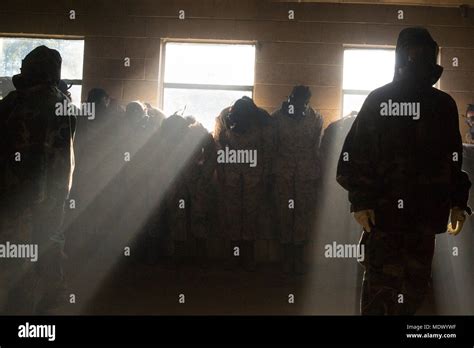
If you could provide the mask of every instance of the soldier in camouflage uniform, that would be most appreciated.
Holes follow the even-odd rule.
[[[166,117],[164,113],[160,110],[154,107],[148,103],[145,103],[146,109],[146,113],[148,117],[148,126],[152,132],[157,132],[160,127],[163,121]]]
[[[175,159],[179,159],[180,163],[172,166],[170,174],[174,176],[167,189],[166,200],[166,220],[167,228],[174,243],[175,257],[176,264],[180,264],[184,259],[187,242],[193,238],[196,244],[196,255],[201,266],[206,266],[207,248],[207,240],[209,232],[212,207],[212,179],[216,164],[216,153],[214,140],[207,130],[199,123],[190,118],[184,119],[180,116],[174,115],[164,121],[163,130],[168,133],[167,141],[174,144],[166,150],[166,156],[170,156]],[[173,134],[173,139],[168,137]]]
[[[95,253],[105,256],[111,253],[98,249],[105,244],[110,245],[105,239],[117,231],[119,193],[123,191],[123,187],[118,183],[116,176],[124,164],[124,157],[120,147],[123,139],[119,136],[120,128],[120,122],[123,118],[123,112],[109,96],[105,90],[98,88],[93,88],[88,92],[87,103],[94,106],[95,112],[94,117],[79,117],[77,126],[75,146],[76,163],[71,197],[76,203],[75,209],[67,209],[68,236],[67,251],[72,260],[76,257],[81,262],[84,257],[90,257]]]
[[[117,252],[121,252],[125,246],[141,251],[132,254],[141,258],[145,255],[143,251],[145,245],[147,216],[150,212],[148,196],[149,190],[148,183],[149,177],[147,171],[151,170],[147,144],[153,136],[155,131],[154,127],[148,123],[149,119],[146,105],[138,100],[127,104],[124,116],[120,122],[120,130],[119,135],[120,143],[117,147],[117,152],[121,158],[121,167],[114,179],[119,188],[117,212],[121,215],[117,217],[119,223],[113,244]]]
[[[465,219],[465,211],[471,213],[467,205],[470,182],[466,173],[462,171],[462,145],[456,104],[449,95],[432,87],[442,74],[442,68],[435,63],[439,47],[425,28],[406,28],[400,33],[397,44],[395,74],[393,82],[375,90],[367,97],[345,141],[338,164],[337,180],[348,192],[354,217],[364,229],[361,240],[365,255],[363,262],[365,270],[361,300],[361,311],[363,315],[413,315],[421,305],[429,286],[435,239],[436,234],[445,232],[449,216],[451,215],[448,233],[459,234]],[[418,116],[383,116],[381,109],[390,100],[397,103],[414,102],[420,106]]]
[[[282,245],[283,255],[283,272],[290,273],[294,267],[295,272],[300,274],[305,273],[306,269],[304,261],[304,246],[314,232],[317,189],[317,181],[320,175],[319,154],[318,155],[323,122],[322,116],[309,106],[311,95],[310,88],[303,86],[296,86],[293,90],[287,101],[283,103],[282,108],[271,115],[275,121],[275,154],[273,170],[276,185],[279,222],[280,241]]]
[[[254,248],[255,241],[258,235],[260,215],[263,214],[265,185],[270,173],[272,143],[271,124],[270,116],[265,110],[258,108],[250,98],[244,97],[234,103],[234,105],[223,110],[216,120],[214,137],[218,151],[233,150],[256,150],[257,156],[257,163],[255,167],[251,167],[248,163],[217,163],[217,173],[220,189],[220,205],[224,211],[222,213],[225,233],[232,244],[228,254],[230,268],[236,267],[240,258],[235,255],[235,247],[242,251],[238,254],[243,257],[243,265],[246,270],[253,271],[256,267]]]
[[[1,156],[2,180],[0,188],[1,194],[1,241],[38,244],[38,260],[33,267],[25,267],[25,262],[20,260],[0,260],[2,264],[0,268],[3,296],[0,311],[10,313],[44,313],[54,305],[64,285],[61,264],[61,257],[64,244],[64,235],[62,225],[65,201],[71,187],[74,162],[73,155],[73,136],[75,128],[75,117],[57,114],[56,104],[68,99],[58,88],[60,78],[62,58],[58,52],[41,45],[29,53],[22,62],[21,73],[12,77],[16,89],[0,102],[0,118],[2,122],[2,137],[3,143]]]

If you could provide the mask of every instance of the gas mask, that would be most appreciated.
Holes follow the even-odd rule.
[[[431,86],[435,84],[442,74],[443,68],[436,63],[439,48],[437,44],[426,29],[418,27],[413,27],[402,30],[397,41],[396,56],[396,67],[394,80],[409,80],[418,85],[419,83]]]
[[[257,117],[258,109],[254,103],[253,100],[247,97],[243,97],[235,102],[231,108],[229,114],[227,115],[227,119],[230,129],[235,132],[241,134],[246,132],[250,127],[252,123],[255,119]]]
[[[431,85],[434,85],[441,75],[443,69],[431,61],[430,57],[433,53],[430,47],[422,46],[417,47],[411,47],[407,49],[407,53],[405,65],[399,68],[399,72],[402,77],[412,78],[417,81],[425,81]]]
[[[304,117],[308,114],[311,95],[309,87],[303,86],[296,86],[293,90],[286,103],[284,103],[283,108],[287,115],[292,118],[296,119],[300,119]]]

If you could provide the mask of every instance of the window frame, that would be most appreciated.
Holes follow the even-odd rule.
[[[84,64],[85,51],[86,39],[84,36],[71,35],[37,34],[13,33],[0,33],[0,39],[6,38],[15,39],[42,39],[65,40],[70,40],[79,41],[79,40],[84,42],[83,63]],[[84,77],[83,75],[81,79],[61,79],[69,86],[79,86],[83,87]],[[11,76],[1,76],[6,77],[12,78]]]
[[[378,50],[395,51],[396,46],[390,45],[343,45],[342,70],[341,92],[340,111],[341,118],[345,117],[344,112],[344,99],[345,95],[364,95],[366,98],[372,90],[347,89],[344,89],[344,54],[346,50]]]
[[[160,45],[159,79],[158,104],[161,109],[164,110],[164,100],[165,88],[184,89],[193,90],[191,89],[204,90],[233,91],[252,92],[252,99],[255,94],[256,61],[258,42],[254,41],[226,40],[212,40],[190,39],[185,39],[163,38]],[[230,85],[208,84],[184,83],[166,83],[164,80],[166,68],[166,45],[169,43],[179,43],[202,44],[242,45],[254,46],[255,50],[254,73],[254,81],[253,85]]]

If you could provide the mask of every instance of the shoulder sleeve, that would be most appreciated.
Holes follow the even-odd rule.
[[[351,203],[351,211],[358,211],[366,209],[372,209],[375,207],[378,191],[378,181],[376,173],[376,169],[378,134],[376,127],[376,119],[378,114],[373,100],[370,95],[365,101],[345,140],[338,162],[336,181],[349,192],[349,200]]]
[[[217,118],[216,117],[215,128],[213,134],[216,144],[217,148],[219,149],[224,148],[227,142],[226,137],[226,128],[228,127],[227,122],[227,117],[230,111],[231,107],[226,107],[228,108],[223,109]]]

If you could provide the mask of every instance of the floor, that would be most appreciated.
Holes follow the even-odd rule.
[[[337,268],[319,267],[319,272],[315,269],[304,276],[286,275],[281,272],[277,264],[260,265],[257,272],[247,272],[241,269],[229,271],[217,261],[207,269],[202,269],[191,261],[177,270],[165,265],[150,265],[128,258],[122,258],[118,264],[109,259],[95,260],[91,258],[83,260],[75,269],[70,265],[65,269],[68,275],[68,292],[75,295],[75,303],[69,303],[56,309],[52,314],[69,315],[302,315],[358,315],[358,296],[357,265],[353,265],[349,268],[341,262]],[[420,314],[435,314],[433,298],[429,296]]]

